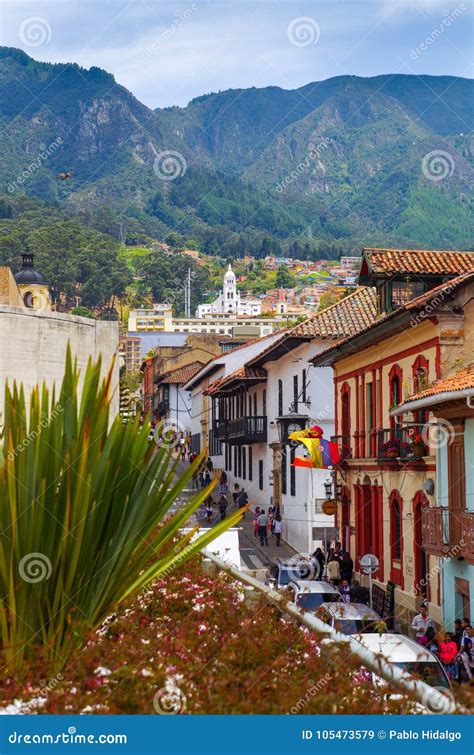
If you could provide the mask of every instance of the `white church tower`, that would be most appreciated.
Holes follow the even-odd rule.
[[[261,301],[253,299],[242,299],[236,284],[236,277],[230,263],[224,277],[223,286],[222,291],[218,298],[209,304],[202,304],[197,307],[197,317],[201,318],[215,314],[224,314],[246,316],[257,316],[261,314]]]

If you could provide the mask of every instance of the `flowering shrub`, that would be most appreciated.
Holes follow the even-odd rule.
[[[58,683],[52,683],[47,661],[39,656],[29,667],[26,682],[21,684],[12,676],[0,680],[0,701],[7,712],[50,713],[145,714],[164,713],[261,714],[291,713],[310,714],[416,712],[413,703],[402,696],[387,701],[384,691],[374,687],[362,672],[359,663],[344,647],[329,655],[317,636],[283,615],[260,596],[221,573],[210,577],[197,557],[166,580],[159,580],[137,597],[128,601],[91,636],[85,648],[69,660]]]

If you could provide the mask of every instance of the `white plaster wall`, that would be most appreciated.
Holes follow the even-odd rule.
[[[81,371],[81,380],[83,380],[88,358],[95,360],[102,354],[102,373],[105,374],[109,368],[112,358],[118,351],[118,322],[99,321],[55,312],[38,311],[0,305],[0,411],[3,412],[4,391],[6,380],[12,385],[14,380],[23,383],[27,399],[33,387],[44,382],[50,389],[55,385],[59,389],[63,377],[68,341]],[[118,358],[115,363],[112,387],[113,395],[111,407],[112,417],[119,412],[118,372]]]
[[[167,418],[173,427],[177,427],[181,432],[192,433],[192,404],[190,392],[184,390],[180,385],[174,384],[170,384],[169,401],[169,410],[167,414]]]

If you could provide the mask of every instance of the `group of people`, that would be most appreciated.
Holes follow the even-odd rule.
[[[282,530],[282,519],[279,507],[269,507],[267,511],[257,506],[253,514],[254,538],[258,537],[261,546],[268,545],[268,536],[274,536],[277,546],[280,546]]]
[[[229,487],[226,473],[223,471],[220,476],[218,486],[218,490],[219,498],[217,504],[220,520],[224,520],[227,515],[229,503]],[[249,502],[248,495],[245,489],[236,483],[233,488],[232,499],[234,509],[247,507]],[[214,512],[214,503],[212,497],[208,496],[205,503],[205,514],[208,524],[212,523]],[[203,484],[201,484],[201,472],[199,472],[199,482],[202,487],[206,487],[211,481],[211,470],[206,464],[202,473]],[[245,517],[245,511],[242,516]]]
[[[473,645],[474,631],[468,618],[456,619],[454,623],[454,630],[451,632],[437,633],[434,621],[429,617],[426,602],[420,607],[420,612],[414,617],[411,627],[414,632],[416,642],[423,646],[439,658],[449,678],[461,683],[474,681],[474,654]]]

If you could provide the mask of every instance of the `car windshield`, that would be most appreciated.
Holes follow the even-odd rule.
[[[311,575],[311,567],[303,565],[298,565],[290,567],[282,567],[280,571],[280,585],[288,585],[290,581],[295,579],[300,580],[308,579]]]
[[[381,621],[365,619],[340,619],[336,618],[335,623],[335,629],[346,635],[350,635],[362,633],[368,633],[385,632],[387,631],[385,625]]]
[[[333,594],[329,593],[311,593],[302,593],[297,596],[296,601],[298,607],[308,610],[312,610],[319,607],[324,602],[338,602],[341,598],[340,594],[336,593]]]
[[[438,687],[450,688],[449,682],[440,664],[436,661],[430,662],[418,662],[398,662],[394,664],[402,670],[418,677],[423,681],[431,686]]]

